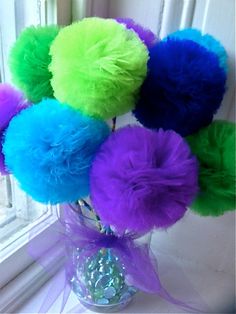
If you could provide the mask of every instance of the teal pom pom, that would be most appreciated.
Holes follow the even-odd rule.
[[[49,54],[50,45],[57,35],[60,29],[56,26],[32,26],[24,29],[11,49],[9,59],[9,66],[11,71],[12,79],[15,85],[24,92],[26,97],[32,102],[37,102],[41,101],[43,97],[53,97],[53,91],[50,83],[51,75],[48,69],[48,66],[51,61],[51,58]]]
[[[200,31],[196,29],[188,28],[189,29],[179,30],[169,35],[167,35],[169,36],[163,40],[165,40],[168,38],[174,38],[182,40],[191,40],[206,48],[209,51],[215,53],[218,57],[220,66],[226,71],[227,71],[227,54],[224,48],[220,42],[212,36],[208,34],[203,35]]]
[[[108,136],[110,132],[108,125],[103,121],[85,116],[66,105],[62,104],[55,100],[51,99],[46,99],[40,103],[24,110],[18,115],[12,119],[6,132],[3,147],[3,151],[5,155],[5,162],[6,166],[19,182],[22,189],[30,195],[37,201],[44,203],[49,203],[53,204],[74,201],[89,194],[89,170],[95,155],[100,146]]]

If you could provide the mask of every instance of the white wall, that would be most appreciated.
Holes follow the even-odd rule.
[[[111,0],[109,2],[109,10],[108,15],[113,18],[118,17],[128,17],[132,18],[137,22],[147,27],[152,30],[155,34],[159,34],[160,28],[160,24],[164,1],[162,0],[151,0],[147,1],[141,0],[121,0],[117,1]]]
[[[229,57],[229,69],[227,86],[228,88],[227,92],[224,98],[223,104],[220,109],[216,117],[216,118],[220,119],[228,119],[234,122],[235,118],[235,0],[207,0],[209,1],[202,0],[198,0],[196,3],[195,13],[193,19],[193,27],[199,28],[205,33],[209,33],[214,36],[221,41],[225,48]]]

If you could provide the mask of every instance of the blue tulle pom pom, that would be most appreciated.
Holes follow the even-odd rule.
[[[148,64],[149,71],[147,77],[142,86],[139,99],[134,110],[134,114],[139,122],[145,126],[152,129],[171,129],[184,136],[191,134],[203,127],[211,123],[214,114],[221,104],[225,90],[226,74],[224,70],[219,66],[218,57],[204,47],[190,40],[182,40],[169,39],[156,44],[150,48],[150,58]]]
[[[179,30],[167,36],[164,40],[166,40],[169,38],[173,38],[183,40],[191,40],[199,44],[204,47],[208,50],[214,53],[218,56],[220,65],[226,72],[227,70],[227,54],[225,49],[219,41],[212,36],[208,34],[203,35],[200,31],[196,29],[188,28],[189,29]]]
[[[109,135],[110,130],[106,123],[101,120],[82,115],[79,111],[76,111],[68,106],[51,99],[46,99],[40,103],[23,111],[11,121],[5,135],[5,141],[3,145],[6,166],[14,175],[19,182],[22,189],[39,202],[53,204],[74,201],[89,194],[89,170],[95,155],[100,146]]]

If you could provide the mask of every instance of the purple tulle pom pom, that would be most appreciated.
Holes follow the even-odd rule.
[[[119,23],[125,24],[126,28],[129,29],[134,30],[132,31],[136,32],[139,37],[148,48],[149,48],[154,45],[154,44],[157,40],[156,36],[155,35],[151,30],[147,29],[140,25],[130,18],[116,18],[116,21]]]
[[[11,86],[11,85],[3,83],[5,84],[0,84],[0,174],[4,175],[8,174],[8,173],[5,168],[4,163],[4,156],[2,152],[2,148],[3,134],[9,123],[12,118],[23,109],[30,105],[29,104],[25,99],[24,100],[23,94],[15,89]]]
[[[167,228],[183,217],[187,206],[191,204],[198,190],[198,168],[196,158],[192,155],[189,147],[183,138],[173,131],[154,131],[138,126],[129,126],[120,129],[111,135],[108,139],[102,146],[96,157],[92,167],[90,180],[91,188],[91,199],[94,207],[101,219],[103,223],[112,225],[117,231],[121,233],[127,230],[141,233],[146,232],[154,228]]]

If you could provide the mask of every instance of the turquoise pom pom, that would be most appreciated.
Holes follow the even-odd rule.
[[[221,43],[216,39],[212,36],[208,34],[203,35],[200,31],[196,29],[188,28],[189,29],[179,30],[167,36],[164,40],[167,40],[167,38],[174,38],[182,40],[191,40],[195,42],[204,47],[211,52],[215,53],[218,57],[220,66],[226,71],[227,71],[227,55],[225,50]]]
[[[3,147],[6,166],[19,182],[22,189],[39,202],[55,204],[74,201],[89,194],[89,170],[96,153],[102,143],[108,137],[110,130],[108,126],[104,121],[86,116],[66,105],[52,99],[46,99],[40,103],[22,111],[21,113],[12,119],[6,132]]]

